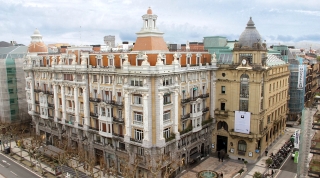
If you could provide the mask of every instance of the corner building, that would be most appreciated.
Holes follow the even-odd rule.
[[[231,159],[245,160],[253,164],[261,156],[270,144],[271,144],[284,132],[286,119],[288,111],[287,105],[288,97],[288,87],[289,70],[286,62],[274,55],[268,54],[268,50],[265,43],[261,42],[261,37],[250,17],[246,28],[240,36],[239,41],[227,41],[226,38],[217,36],[211,37],[205,37],[204,41],[205,49],[208,49],[210,53],[217,56],[217,62],[218,70],[216,73],[216,79],[212,87],[216,88],[216,95],[215,100],[216,104],[214,112],[217,123],[213,132],[212,143],[213,152],[225,150]]]
[[[215,89],[210,85],[215,79],[216,63],[214,58],[206,51],[182,51],[170,52],[163,38],[163,33],[158,30],[156,25],[157,15],[153,14],[151,8],[142,16],[143,26],[137,34],[137,39],[131,53],[101,52],[98,45],[90,46],[74,46],[62,47],[59,53],[43,53],[42,49],[27,56],[24,68],[26,75],[26,90],[28,98],[28,111],[32,118],[38,134],[44,135],[48,144],[55,144],[58,139],[68,139],[70,146],[84,147],[87,155],[99,164],[101,158],[105,161],[107,167],[115,166],[119,174],[124,174],[124,163],[119,159],[125,157],[130,165],[140,160],[135,173],[138,176],[151,177],[155,175],[150,173],[150,167],[157,168],[157,158],[166,157],[167,164],[175,160],[181,160],[186,165],[204,155],[208,154],[210,150],[212,132],[214,125],[213,115],[215,106]],[[163,177],[166,169],[161,169],[156,176]],[[182,170],[183,166],[176,170]],[[36,31],[37,35],[41,35]]]

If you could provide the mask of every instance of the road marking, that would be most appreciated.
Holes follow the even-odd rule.
[[[3,167],[4,167],[1,163],[0,165]]]
[[[9,163],[4,160],[1,160],[8,165],[11,165]]]
[[[9,171],[16,176],[19,176],[17,174],[12,171]]]

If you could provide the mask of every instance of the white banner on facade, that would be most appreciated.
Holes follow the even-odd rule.
[[[297,88],[299,89],[303,89],[304,85],[304,65],[299,65],[298,70],[298,81]]]
[[[237,132],[248,134],[250,133],[250,118],[251,114],[250,112],[240,111],[235,111],[235,122],[234,131]]]

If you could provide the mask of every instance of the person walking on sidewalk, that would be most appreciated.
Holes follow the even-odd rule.
[[[220,155],[220,151],[218,151],[218,158],[220,163],[220,157],[221,159]]]
[[[223,172],[221,172],[220,177],[223,178]]]
[[[225,154],[225,150],[223,148],[220,152],[220,154],[222,162],[223,162],[223,161]]]
[[[268,156],[268,149],[266,148],[265,152],[265,156]]]

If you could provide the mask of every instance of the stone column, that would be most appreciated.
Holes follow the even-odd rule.
[[[178,110],[179,104],[180,104],[178,100],[178,90],[175,90],[174,93],[174,113],[173,124],[174,128],[173,129],[173,134],[174,132],[176,134],[176,138],[180,138],[178,130],[179,119]]]
[[[130,109],[129,96],[128,92],[125,92],[124,98],[125,112],[125,128],[126,126],[125,141],[128,142],[129,142],[131,137],[131,129],[130,114]]]
[[[163,133],[163,93],[160,92],[158,95],[159,97],[159,140],[164,140]]]
[[[32,111],[33,113],[36,109],[35,100],[35,94],[34,90],[35,86],[34,75],[35,74],[31,73],[31,77],[32,77],[30,89],[31,97],[32,107]]]
[[[58,85],[54,84],[53,83],[54,97],[54,103],[55,107],[53,108],[55,108],[55,112],[54,121],[57,122],[57,119],[59,115],[59,107],[58,94],[57,89]]]
[[[61,90],[62,104],[62,115],[63,113],[62,118],[62,123],[66,123],[65,122],[67,116],[66,111],[66,104],[65,97],[66,99],[65,94],[65,86],[63,85],[61,85]]]
[[[144,138],[143,140],[148,142],[149,140],[149,127],[147,126],[149,126],[148,122],[149,124],[148,120],[149,122],[148,106],[148,94],[144,94],[143,97],[143,118],[144,134]]]
[[[75,115],[75,123],[74,123],[76,127],[79,125],[77,125],[79,122],[79,104],[80,104],[78,100],[78,87],[75,85],[73,86],[74,90],[74,101],[75,107],[74,105],[75,109],[74,107]]]
[[[210,96],[210,116],[211,118],[215,118],[214,114],[215,106],[215,101],[216,85],[216,77],[215,72],[217,71],[212,71],[211,77],[211,81],[212,85],[209,87],[211,87]]]
[[[84,121],[84,128],[87,129],[88,127],[89,125],[90,127],[90,115],[89,117],[90,111],[90,105],[88,97],[88,89],[86,87],[82,87],[83,91],[83,99],[84,119],[83,117]]]

